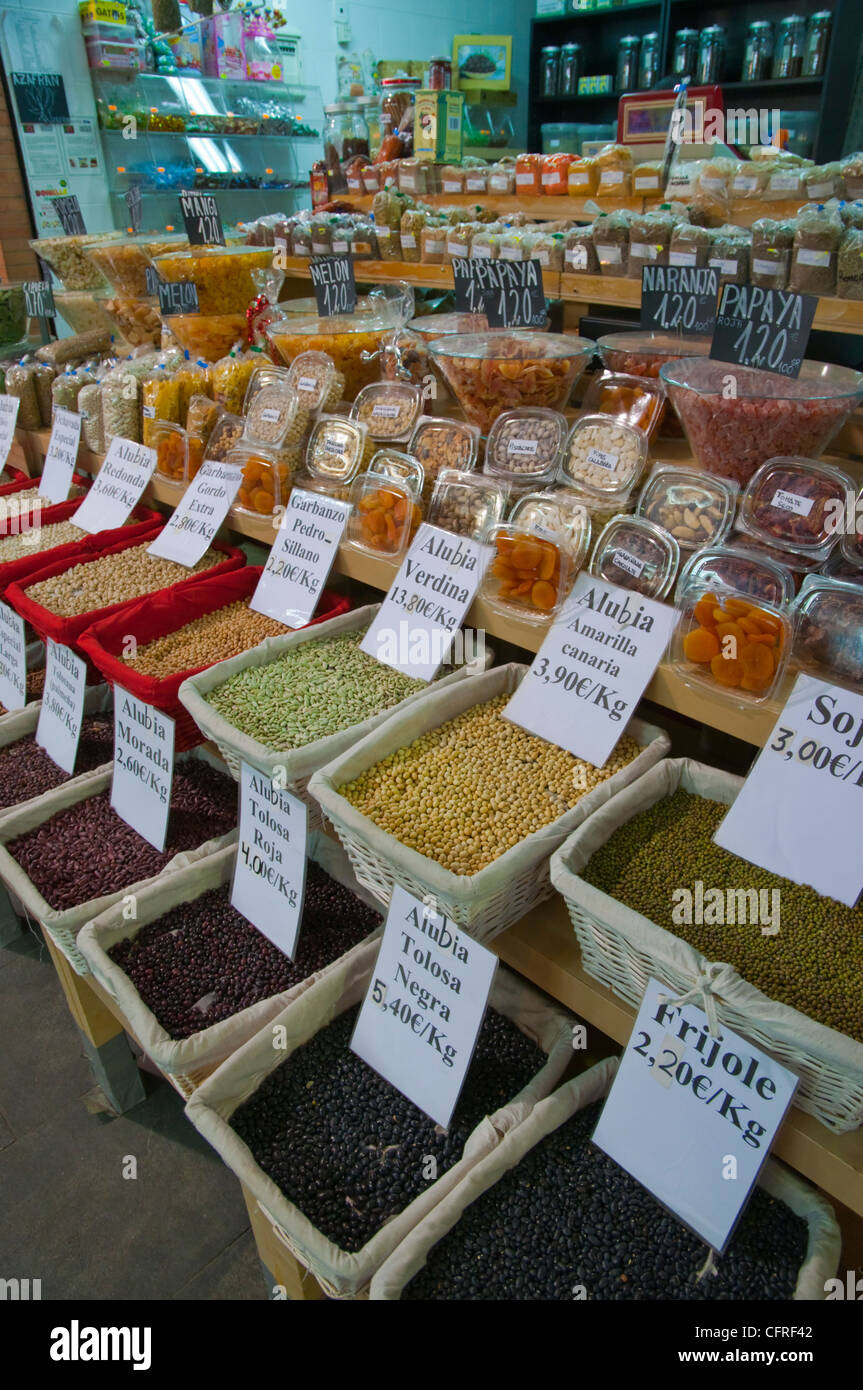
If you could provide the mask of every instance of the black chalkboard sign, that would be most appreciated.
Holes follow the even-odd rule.
[[[225,236],[217,201],[214,195],[192,192],[184,192],[179,195],[180,207],[190,245],[225,245]]]
[[[160,280],[158,284],[158,289],[160,312],[163,316],[194,314],[199,313],[199,304],[196,284],[192,282],[180,282],[166,283]]]
[[[710,353],[711,359],[746,367],[756,368],[792,378],[798,377],[803,362],[817,304],[817,296],[751,286],[727,284],[722,288]]]
[[[642,287],[640,327],[645,330],[677,333],[683,336],[712,333],[715,326],[719,283],[719,272],[717,268],[645,265],[642,269]]]
[[[25,282],[23,287],[27,317],[50,318],[56,313],[52,285],[46,281]]]
[[[490,328],[539,328],[545,326],[547,315],[541,263],[537,260],[514,262],[498,260],[490,260],[477,263],[485,266],[490,282],[485,295],[485,310]]]
[[[51,200],[60,219],[66,235],[82,235],[86,233],[86,229],[77,196],[73,195],[52,198]]]
[[[485,303],[486,276],[482,276],[482,281],[476,271],[484,262],[458,257],[452,260],[455,305],[456,313],[484,313]]]
[[[310,261],[310,272],[315,293],[318,315],[323,316],[353,314],[356,307],[357,295],[353,264],[348,256],[332,256],[328,257],[313,257]]]
[[[59,123],[69,120],[69,110],[63,76],[58,73],[36,72],[13,72],[11,79],[21,124],[40,123]]]

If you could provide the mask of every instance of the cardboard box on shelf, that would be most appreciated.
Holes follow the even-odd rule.
[[[464,113],[464,93],[452,91],[421,90],[416,93],[414,127],[414,156],[419,159],[451,163],[461,160],[463,149]]]

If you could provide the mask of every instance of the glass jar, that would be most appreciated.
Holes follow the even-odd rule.
[[[773,49],[773,27],[771,21],[761,20],[753,22],[748,26],[741,77],[742,82],[757,82],[769,78]]]
[[[726,37],[724,28],[719,25],[709,25],[700,31],[696,81],[698,85],[712,85],[720,81],[724,64]]]
[[[347,182],[342,167],[344,155],[345,142],[351,140],[351,109],[349,103],[336,103],[324,106],[325,120],[323,136],[325,165],[329,179],[330,194],[347,190]]]
[[[368,129],[369,137],[369,149],[370,157],[374,158],[380,149],[381,141],[381,102],[380,97],[372,95],[358,98],[355,104],[364,118]]]
[[[429,60],[429,72],[428,85],[430,90],[449,90],[452,86],[452,64],[449,56],[434,57]]]
[[[696,71],[699,40],[699,30],[688,28],[682,28],[675,33],[672,67],[672,72],[675,77],[686,76],[694,77]]]
[[[802,75],[803,57],[806,44],[806,19],[799,15],[791,15],[779,21],[772,76],[774,78],[794,78]]]
[[[640,37],[632,35],[621,37],[618,50],[616,77],[616,92],[633,91],[637,87],[640,43]]]
[[[654,86],[660,75],[660,40],[658,32],[653,31],[642,36],[639,60],[637,85],[639,90],[648,90]]]
[[[582,45],[578,43],[569,43],[562,46],[560,53],[559,78],[559,95],[564,96],[577,96],[578,80],[583,72],[583,52]]]
[[[547,46],[542,48],[540,56],[540,95],[544,97],[557,96],[559,91],[560,63],[561,52],[558,46]]]
[[[420,83],[420,79],[410,78],[386,78],[381,81],[382,92],[380,129],[382,142],[392,135],[400,128],[415,100],[414,94]]]
[[[370,139],[369,128],[364,114],[359,107],[358,103],[349,103],[349,110],[347,120],[347,130],[343,138],[342,159],[346,161],[360,155],[370,157]]]
[[[820,76],[824,73],[832,23],[832,11],[826,10],[814,13],[809,17],[802,71],[803,76],[811,77]]]

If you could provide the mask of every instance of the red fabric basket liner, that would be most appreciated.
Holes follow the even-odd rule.
[[[161,678],[140,674],[120,660],[118,655],[130,635],[142,646],[159,637],[172,633],[199,617],[212,613],[237,601],[251,597],[262,574],[262,566],[248,566],[207,581],[162,591],[151,599],[137,601],[118,616],[105,618],[89,627],[79,638],[80,648],[109,682],[116,682],[140,699],[163,709],[176,700],[180,686],[186,679],[208,668],[199,666]],[[324,589],[316,613],[309,626],[340,615],[350,610],[350,599]]]
[[[7,491],[11,491],[23,483],[36,481],[18,468],[7,464],[0,472],[5,471],[11,475],[10,481],[4,484],[0,484],[0,495],[4,495]]]
[[[137,507],[131,512],[136,524],[81,536],[81,540],[68,542],[39,553],[21,556],[17,559],[0,564],[0,599],[11,583],[22,582],[30,575],[50,564],[73,557],[82,558],[94,552],[99,554],[120,539],[146,535],[154,526],[162,524],[164,517],[160,512],[144,507]],[[81,499],[73,499],[45,509],[41,514],[40,525],[48,525],[71,519],[81,503]]]
[[[0,485],[0,497],[10,495],[38,485],[40,481],[40,475],[28,476],[19,470],[13,469],[17,476],[15,481]],[[72,484],[89,488],[93,480],[90,475],[73,473]],[[80,498],[71,500],[80,502]]]
[[[96,622],[128,608],[141,600],[135,599],[71,617],[61,617],[28,597],[27,589],[37,582],[62,574],[78,563],[95,561],[103,555],[117,553],[155,539],[163,527],[159,525],[148,529],[143,526],[137,534],[110,545],[101,545],[97,551],[89,542],[100,540],[98,535],[90,537],[85,552],[50,564],[27,575],[25,579],[12,584],[6,589],[5,600],[30,623],[41,639],[50,638],[59,643],[74,647],[81,633]],[[243,551],[216,540],[211,548],[226,557],[209,571],[195,574],[147,597],[149,602],[161,594],[236,570],[245,564]]]

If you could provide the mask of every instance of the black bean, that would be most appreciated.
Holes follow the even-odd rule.
[[[351,1007],[270,1073],[255,1093],[233,1113],[231,1124],[268,1176],[323,1234],[345,1251],[357,1252],[391,1216],[398,1213],[460,1158],[466,1140],[482,1118],[508,1102],[538,1072],[547,1058],[511,1021],[489,1008],[479,1034],[476,1048],[449,1130],[445,1132],[348,1048],[359,1009]]]
[[[807,1247],[807,1225],[784,1204],[756,1188],[724,1255],[716,1258],[717,1274],[695,1279],[707,1253],[705,1245],[659,1205],[643,1187],[589,1141],[604,1103],[599,1101],[580,1111],[529,1151],[514,1168],[466,1208],[454,1227],[431,1249],[426,1263],[402,1291],[402,1300],[573,1300],[582,1286],[588,1300],[790,1300]]]
[[[296,957],[293,962],[230,905],[229,883],[174,908],[130,938],[114,944],[107,954],[130,977],[141,997],[173,1039],[185,1039],[255,1003],[294,986],[333,961],[360,942],[381,923],[381,915],[311,862],[307,866],[304,906]]]

